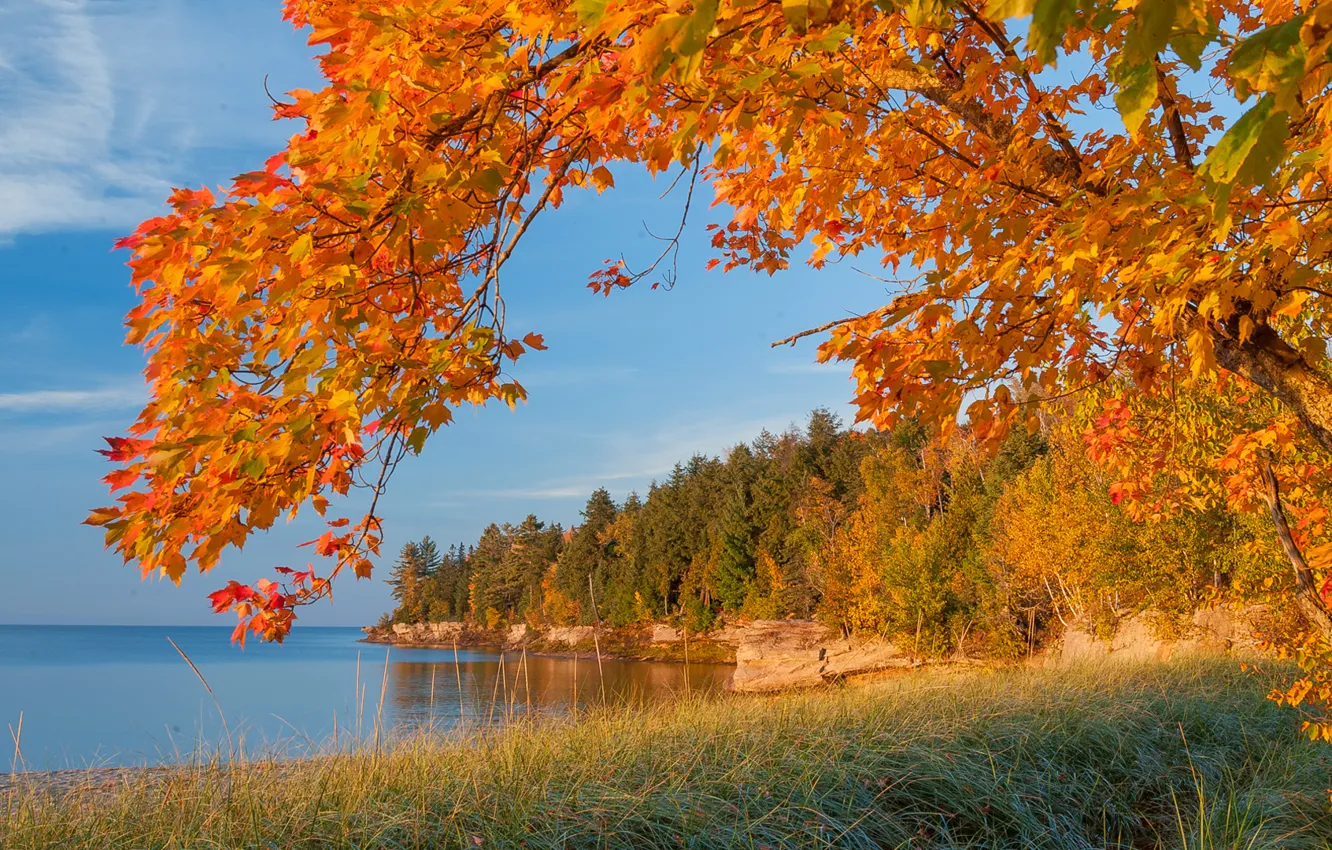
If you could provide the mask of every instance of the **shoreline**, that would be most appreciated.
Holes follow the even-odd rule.
[[[364,636],[358,642],[408,648],[444,650],[468,648],[482,648],[502,652],[526,653],[539,657],[595,660],[599,657],[604,660],[735,665],[737,649],[744,630],[734,627],[710,632],[703,636],[694,636],[667,624],[595,629],[591,626],[553,627],[540,631],[523,624],[505,629],[483,629],[457,622],[436,623],[396,624],[390,629],[363,627]]]
[[[365,638],[361,638],[356,642],[374,645],[382,645],[402,649],[415,649],[445,651],[456,649],[483,649],[506,653],[524,653],[533,657],[554,658],[576,660],[598,660],[597,650],[554,649],[550,648],[532,649],[526,645],[515,646],[498,643],[477,642],[452,644],[410,642]],[[598,656],[604,661],[629,661],[674,664],[703,664],[735,666],[737,662],[732,658],[728,660],[689,658],[649,654],[621,654],[602,650]]]

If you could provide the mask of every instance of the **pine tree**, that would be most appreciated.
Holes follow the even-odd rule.
[[[612,570],[613,546],[603,540],[606,531],[615,520],[617,508],[608,491],[599,487],[590,497],[582,512],[583,523],[573,530],[571,538],[560,553],[556,575],[556,586],[570,598],[579,602],[584,622],[590,622],[596,618],[589,582],[599,596],[598,602],[604,603],[607,580]]]
[[[392,595],[398,604],[393,616],[394,622],[405,623],[422,621],[421,600],[422,583],[428,574],[420,543],[408,542],[402,548],[398,559],[393,566],[389,581]]]

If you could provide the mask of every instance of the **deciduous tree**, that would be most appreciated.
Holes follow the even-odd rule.
[[[705,181],[729,219],[712,232],[717,264],[779,272],[807,247],[812,265],[861,254],[907,272],[880,310],[827,324],[820,356],[852,361],[861,417],[882,426],[913,417],[947,431],[963,416],[982,441],[1036,416],[1036,402],[1118,379],[1145,396],[1208,383],[1223,369],[1272,399],[1319,451],[1332,450],[1332,372],[1327,361],[1332,220],[1331,2],[967,0],[573,0],[287,0],[286,16],[324,47],[321,90],[294,92],[275,112],[303,123],[285,149],[223,191],[177,190],[169,214],[146,222],[125,240],[141,302],[129,315],[129,340],[147,349],[152,397],[127,437],[110,441],[117,503],[90,516],[125,559],[177,580],[191,564],[208,571],[226,549],[306,506],[324,515],[332,497],[366,486],[371,507],[359,517],[333,517],[313,548],[331,565],[214,593],[214,605],[271,639],[290,628],[293,605],[324,597],[341,569],[368,575],[382,535],[375,502],[395,464],[451,418],[456,405],[525,397],[502,366],[543,342],[505,326],[500,272],[534,219],[578,188],[611,189],[617,162],[681,173],[687,199]],[[1287,534],[1294,588],[1326,644],[1332,623],[1296,541]],[[1258,482],[1279,528],[1283,469],[1240,452],[1236,473]],[[603,293],[667,268],[612,262],[591,278]]]

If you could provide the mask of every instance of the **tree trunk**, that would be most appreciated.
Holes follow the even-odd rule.
[[[1267,325],[1259,325],[1249,340],[1241,342],[1237,335],[1216,330],[1213,334],[1217,361],[1223,368],[1240,375],[1266,390],[1290,408],[1307,428],[1310,434],[1325,450],[1332,452],[1332,379],[1309,364],[1302,355]]]
[[[1263,495],[1268,505],[1279,540],[1294,570],[1296,579],[1295,598],[1302,613],[1327,639],[1332,640],[1332,617],[1317,588],[1313,574],[1292,535],[1281,502],[1278,483],[1269,460],[1263,459],[1261,469],[1264,486]]]

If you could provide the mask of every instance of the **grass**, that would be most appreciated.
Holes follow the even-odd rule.
[[[233,768],[198,763],[166,775],[136,775],[109,793],[53,795],[37,786],[11,792],[7,818],[0,814],[0,847],[10,850],[45,848],[773,848],[1182,848],[1186,849],[1332,848],[1329,749],[1300,739],[1296,716],[1264,700],[1269,680],[1216,662],[1148,667],[906,676],[867,686],[773,697],[730,697],[604,712],[451,735],[419,735],[380,752],[343,753],[296,763],[260,762]]]

